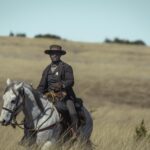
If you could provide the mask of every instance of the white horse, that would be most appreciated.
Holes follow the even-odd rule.
[[[54,105],[42,95],[35,95],[38,91],[34,89],[33,89],[31,85],[23,82],[13,81],[9,79],[7,79],[7,86],[4,93],[3,98],[3,105],[1,113],[0,120],[1,124],[6,126],[11,124],[13,120],[13,119],[19,112],[23,111],[24,114],[26,119],[26,123],[29,127],[29,130],[35,131],[36,135],[36,144],[42,147],[43,150],[55,143],[59,140],[62,133],[62,127],[60,115]],[[91,135],[93,127],[93,122],[91,117],[89,113],[83,105],[82,109],[85,115],[85,124],[79,127],[79,130],[80,136],[83,139],[88,141]]]

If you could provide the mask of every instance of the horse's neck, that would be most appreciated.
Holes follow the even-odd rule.
[[[53,104],[47,100],[45,100],[45,99],[41,97],[40,100],[41,104],[43,105],[44,111],[45,112],[41,112],[40,108],[39,108],[35,99],[34,94],[33,94],[30,86],[26,86],[24,87],[25,95],[25,100],[24,113],[26,117],[27,119],[28,117],[28,122],[30,122],[34,120],[34,124],[36,124],[38,120],[36,119],[40,119],[41,114],[43,117],[46,113],[46,115],[51,115],[52,108],[54,109],[54,113],[57,114],[54,116],[57,116],[56,119],[57,122],[59,120],[58,113]],[[53,120],[55,120],[54,118]]]
[[[30,86],[26,85],[24,86],[24,90],[25,94],[24,92],[25,98],[25,106],[24,107],[25,111],[26,111],[32,115],[34,117],[38,115],[40,112],[41,114],[41,111],[38,106],[36,101],[35,98],[34,94],[33,94]],[[43,102],[42,105],[44,106]]]
[[[40,112],[36,104],[35,103],[34,97],[30,90],[27,86],[22,87],[24,88],[24,100],[23,111],[25,116],[25,120],[28,125],[30,126],[34,126],[34,125],[33,121],[37,114],[38,115]]]

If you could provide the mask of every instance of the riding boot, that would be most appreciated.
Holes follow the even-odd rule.
[[[70,115],[72,124],[71,126],[72,128],[71,129],[73,138],[76,138],[77,137],[79,133],[78,132],[78,118],[77,114],[72,114]]]
[[[71,127],[73,128],[71,128],[73,136],[77,137],[78,135],[78,130],[77,132],[78,126],[78,117],[74,104],[72,100],[67,100],[66,104],[68,109],[71,120]]]

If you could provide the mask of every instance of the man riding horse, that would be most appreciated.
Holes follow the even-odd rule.
[[[71,120],[71,121],[73,136],[77,136],[77,130],[78,118],[74,103],[76,99],[76,97],[72,88],[74,84],[74,77],[72,67],[66,63],[62,61],[61,60],[60,58],[61,56],[66,54],[66,51],[62,50],[62,47],[59,45],[51,45],[50,48],[51,49],[45,50],[45,54],[47,54],[50,56],[51,62],[45,69],[43,72],[41,80],[38,87],[37,88],[42,94],[46,94],[47,95],[52,92],[53,93],[58,94],[60,95],[59,100],[55,101],[55,105],[58,110],[58,111],[63,112],[63,110],[67,109],[69,113]]]
[[[72,135],[70,134],[71,128],[69,123],[67,126],[67,131],[66,128],[64,130],[64,125],[62,122],[61,117],[53,103],[46,97],[35,89],[31,85],[24,82],[16,81],[12,81],[9,79],[7,79],[7,86],[2,97],[3,97],[3,105],[0,116],[0,121],[1,125],[5,126],[12,125],[13,127],[17,126],[21,128],[21,124],[17,122],[16,118],[20,112],[23,112],[25,119],[24,130],[29,133],[27,133],[25,138],[22,144],[25,146],[30,146],[34,144],[38,147],[44,149],[53,145],[59,143],[59,141],[64,141],[69,140]],[[83,107],[83,104],[79,111],[77,106],[76,106],[78,114],[80,110],[84,113],[85,117],[85,118],[84,122],[79,121],[78,132],[79,134],[78,139],[86,144],[88,144],[88,149],[90,145],[91,147],[90,138],[92,132],[93,126],[93,122],[90,114],[84,106]],[[77,139],[73,137],[70,141],[73,141]],[[56,94],[58,93],[57,91]]]
[[[0,122],[3,125],[7,125],[11,124],[14,126],[19,125],[16,121],[16,117],[21,110],[22,110],[25,116],[24,125],[24,135],[19,144],[23,145],[27,143],[29,146],[36,142],[37,144],[41,144],[42,142],[46,144],[50,144],[58,140],[61,135],[65,131],[69,132],[69,134],[71,130],[73,139],[75,139],[80,136],[80,139],[86,140],[88,142],[92,132],[93,126],[93,122],[89,112],[87,110],[82,104],[82,102],[78,97],[77,99],[73,90],[74,80],[73,71],[71,66],[60,60],[61,56],[66,54],[62,47],[58,45],[51,45],[49,49],[44,52],[49,55],[51,59],[51,63],[47,66],[43,72],[42,77],[37,89],[35,89],[30,85],[26,84],[23,82],[12,82],[9,80],[7,80],[7,86],[3,96],[4,103],[2,109],[0,118]],[[61,119],[58,112],[61,112],[65,121],[61,122]],[[52,97],[52,102],[48,101],[49,95]],[[64,111],[66,115],[70,117],[64,117]],[[55,119],[52,118],[52,114],[54,114]],[[63,122],[67,123],[65,127]],[[54,132],[54,128],[58,130]]]
[[[45,50],[45,54],[47,54],[50,56],[51,62],[45,69],[43,72],[42,77],[39,84],[37,88],[37,90],[48,98],[48,96],[53,94],[56,95],[57,99],[54,103],[58,111],[62,113],[67,110],[69,113],[71,124],[72,137],[76,138],[78,134],[77,129],[79,121],[75,106],[76,98],[75,94],[72,87],[73,87],[74,83],[74,77],[72,67],[66,63],[61,60],[61,56],[66,54],[66,51],[62,50],[62,47],[59,45],[51,45],[50,48],[51,49]],[[31,133],[27,130],[25,129],[23,138],[21,139],[20,144],[23,144]],[[27,123],[23,124],[26,125],[26,124]]]

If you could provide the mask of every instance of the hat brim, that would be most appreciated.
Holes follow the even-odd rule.
[[[66,53],[66,51],[62,50],[58,51],[54,50],[45,50],[44,53],[47,54],[57,53],[63,55],[67,54]]]

